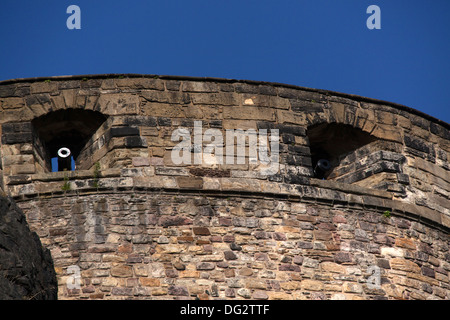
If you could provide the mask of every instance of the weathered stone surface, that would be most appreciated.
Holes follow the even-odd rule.
[[[178,216],[164,216],[159,219],[159,224],[163,226],[163,227],[174,226],[188,225],[192,224],[192,219],[186,217]]]
[[[404,250],[400,248],[388,248],[385,247],[381,248],[381,254],[384,256],[401,257],[405,256],[404,255]]]
[[[335,273],[344,274],[346,273],[346,269],[345,266],[336,263],[325,261],[320,264],[321,269],[326,272],[330,272]]]
[[[234,260],[238,259],[237,255],[232,251],[225,251],[224,253],[226,261],[227,260]]]
[[[214,263],[202,262],[203,263],[198,263],[196,267],[198,271],[199,270],[211,270],[215,269],[215,265]]]
[[[132,268],[131,266],[123,265],[119,265],[111,268],[111,275],[115,277],[126,277],[124,278],[131,277],[133,274]]]
[[[409,271],[417,273],[420,272],[420,267],[415,263],[411,261],[405,259],[399,258],[394,258],[390,260],[390,265],[392,269],[395,269],[405,271]]]
[[[168,294],[176,296],[185,296],[189,295],[189,293],[186,287],[180,286],[170,286],[168,289]]]
[[[205,227],[193,227],[193,231],[195,235],[209,235],[211,234],[209,229]]]
[[[321,291],[323,288],[324,284],[320,281],[306,279],[301,282],[301,287],[303,290],[310,291]]]
[[[435,285],[444,278],[448,281],[449,271],[441,267],[437,273],[435,265],[441,266],[446,256],[438,254],[432,264],[428,262],[430,254],[436,255],[428,244],[433,242],[432,238],[418,235],[425,234],[428,227],[421,228],[421,233],[413,232],[419,226],[411,224],[402,228],[397,227],[398,221],[383,220],[374,228],[369,224],[378,220],[376,211],[366,211],[363,222],[354,219],[358,209],[339,212],[340,217],[333,220],[335,213],[332,209],[315,204],[306,204],[304,208],[290,213],[289,220],[284,216],[277,216],[281,209],[290,210],[289,201],[278,201],[277,206],[270,201],[261,199],[249,201],[243,198],[221,199],[172,195],[159,196],[158,201],[146,202],[147,196],[143,194],[106,200],[102,205],[105,214],[111,214],[111,218],[103,228],[128,234],[138,226],[145,229],[149,237],[141,237],[140,245],[123,243],[116,247],[120,237],[108,237],[114,243],[92,245],[85,249],[90,254],[83,254],[83,259],[99,266],[103,263],[112,263],[111,267],[104,270],[104,275],[120,281],[126,280],[137,289],[148,288],[150,296],[178,297],[194,296],[203,297],[207,289],[211,295],[213,284],[224,285],[224,291],[217,290],[218,297],[231,297],[259,299],[277,299],[295,296],[299,298],[312,298],[311,294],[334,294],[354,295],[359,298],[372,299],[376,297],[397,298],[400,289],[365,288],[365,284],[372,274],[367,268],[381,267],[384,281],[397,285],[414,281],[415,294],[437,296],[435,290],[429,290],[419,284]],[[121,225],[119,217],[113,210],[135,206],[133,210],[140,213],[126,223]],[[159,207],[160,223],[148,224],[140,216]],[[366,249],[379,246],[375,234],[392,238],[391,247],[384,246],[372,252]],[[420,266],[412,260],[417,258],[404,250],[414,251],[419,248],[426,251],[427,259],[422,261]],[[312,228],[303,229],[290,221],[302,222],[305,212],[318,219],[309,219]],[[79,296],[101,294],[101,288],[93,284],[80,291]],[[339,241],[334,253],[327,252],[328,248],[319,246],[320,241]],[[117,285],[110,297],[127,296],[129,290]],[[220,219],[203,213],[203,209],[208,205],[220,212]],[[88,207],[78,200],[75,208],[78,215],[87,213]],[[207,283],[194,288],[182,281],[189,279]],[[180,210],[189,215],[191,221],[186,221],[187,217],[166,215]],[[95,230],[85,229],[85,238],[95,234]],[[228,212],[224,208],[239,208],[241,216],[236,216],[237,210]],[[428,241],[414,248],[410,243],[418,243],[419,239]],[[154,261],[150,263],[146,254],[147,250],[151,251]],[[98,197],[94,194],[84,200],[86,204]],[[356,240],[363,227],[365,239]],[[284,254],[274,249],[274,243],[283,248]],[[264,209],[271,213],[260,216],[256,213]],[[298,240],[290,240],[294,232],[299,233]],[[164,282],[173,281],[173,287],[164,287]],[[70,207],[71,198],[64,201],[64,207]],[[268,231],[254,230],[256,226],[265,227]],[[334,285],[327,284],[326,279],[337,281]],[[271,228],[267,221],[272,221],[277,228]],[[63,256],[55,255],[56,261],[62,261]],[[66,216],[71,219],[68,211]]]

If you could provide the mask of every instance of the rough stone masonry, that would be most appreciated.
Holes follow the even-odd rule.
[[[22,211],[31,230],[37,234],[44,250],[38,244],[29,247],[39,256],[49,249],[51,260],[42,257],[44,274],[34,266],[36,288],[49,287],[52,282],[48,267],[52,263],[57,276],[58,299],[450,299],[450,164],[450,125],[413,109],[401,105],[358,96],[281,84],[227,79],[118,74],[21,79],[0,82],[0,185],[15,211]],[[183,127],[191,132],[200,120],[204,130],[215,129],[224,134],[227,129],[279,130],[279,164],[276,172],[268,174],[246,156],[232,163],[207,162],[173,163],[171,155],[177,142],[171,139],[173,131]],[[60,147],[70,148],[75,165],[75,170],[55,171],[54,160]],[[11,255],[0,255],[0,270],[18,268]],[[0,279],[0,293],[18,299],[10,285]],[[204,145],[192,147],[192,158],[201,150]],[[74,267],[81,272],[74,287]],[[6,237],[15,238],[17,234],[6,228]],[[331,166],[323,170],[320,160],[326,160]],[[1,206],[2,215],[11,208]],[[39,298],[55,298],[54,293]]]

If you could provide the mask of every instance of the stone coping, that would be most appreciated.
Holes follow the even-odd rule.
[[[21,78],[5,80],[0,81],[0,85],[30,82],[36,82],[48,80],[72,80],[95,79],[124,78],[149,78],[165,80],[177,80],[211,82],[232,83],[243,83],[255,85],[267,85],[277,87],[282,87],[320,93],[327,95],[331,95],[351,99],[357,101],[387,105],[409,113],[414,114],[431,121],[444,127],[450,130],[450,124],[418,110],[401,104],[353,94],[344,93],[328,90],[311,88],[294,85],[275,82],[238,79],[233,79],[210,77],[179,76],[175,75],[136,74],[132,73],[118,74],[111,73],[113,74],[98,74],[76,75],[51,76],[47,77],[39,77]]]
[[[205,196],[224,197],[236,196],[240,197],[286,199],[310,203],[321,203],[333,206],[354,207],[376,210],[382,213],[388,210],[391,215],[403,216],[411,220],[415,220],[450,233],[450,217],[425,207],[408,203],[394,198],[392,193],[338,182],[311,178],[309,184],[290,184],[260,180],[245,181],[239,178],[167,176],[144,176],[140,169],[107,169],[100,172],[96,187],[92,171],[86,170],[31,175],[29,183],[17,185],[16,196],[11,197],[18,202],[26,201],[35,198],[74,196],[82,196],[92,194],[134,192],[145,192],[179,194],[196,194]],[[67,191],[61,190],[66,173],[72,187]]]

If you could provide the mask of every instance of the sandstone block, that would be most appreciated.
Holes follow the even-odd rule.
[[[151,290],[152,297],[153,296],[163,296],[168,294],[168,288],[162,287],[158,287],[160,288],[155,288]]]
[[[345,282],[343,286],[343,288],[344,292],[349,293],[357,293],[359,294],[363,292],[363,289],[361,284],[350,282]]]
[[[334,258],[335,262],[340,264],[341,263],[351,263],[353,259],[352,258],[351,254],[347,252],[344,252],[340,251],[342,252],[337,252],[334,256]]]
[[[323,290],[323,286],[324,286],[323,282],[315,280],[306,279],[301,281],[301,286],[302,290],[309,291],[319,291]]]
[[[228,107],[224,107],[223,115],[224,119],[238,119],[259,120],[272,121],[275,119],[273,110],[269,108],[259,107],[253,107],[247,106],[241,107],[232,106]],[[238,129],[243,129],[242,127]]]
[[[180,278],[193,278],[198,279],[200,276],[200,272],[193,270],[184,270],[179,273]]]
[[[132,158],[132,163],[134,167],[138,167],[149,166],[150,164],[149,158],[145,157],[134,157],[136,158]]]
[[[209,229],[205,227],[193,227],[193,231],[195,235],[209,235],[211,234]]]
[[[193,189],[202,189],[203,187],[203,180],[202,178],[186,177],[181,177],[181,176],[176,178],[177,183],[180,188]]]
[[[292,296],[290,294],[283,292],[269,292],[268,295],[270,300],[288,300],[292,299]]]
[[[139,278],[139,281],[142,286],[153,287],[159,287],[160,285],[160,280],[156,278],[148,278],[143,277]]]
[[[417,273],[420,273],[421,271],[420,267],[415,263],[409,260],[408,260],[401,258],[393,258],[389,261],[392,269],[400,270],[405,271]]]
[[[116,263],[120,262],[124,262],[125,261],[125,257],[120,255],[110,254],[106,254],[102,255],[102,261],[105,262],[116,262]]]
[[[166,245],[162,245],[161,248],[162,252],[172,254],[179,253],[185,250],[185,245],[181,244],[168,244]]]
[[[264,291],[257,290],[253,293],[252,297],[253,299],[260,300],[267,300],[269,298],[268,294]]]
[[[329,272],[342,274],[346,274],[346,267],[342,265],[333,262],[325,261],[321,263],[320,264],[321,270],[325,272]]]
[[[216,83],[206,82],[194,82],[188,81],[190,82],[184,81],[186,82],[182,82],[182,91],[189,92],[218,92],[218,88]]]
[[[399,257],[403,257],[404,255],[404,250],[400,248],[382,247],[381,250],[381,255],[386,256]]]
[[[412,250],[416,249],[416,246],[413,240],[409,238],[396,238],[395,240],[395,244],[396,246]]]
[[[229,92],[220,92],[218,93],[212,93],[208,94],[198,93],[192,93],[190,94],[193,104],[198,105],[218,105],[231,106],[235,106],[239,105],[239,97],[237,94]]]
[[[189,294],[188,290],[186,287],[182,286],[170,286],[168,289],[168,293],[169,295],[180,296],[188,296]]]
[[[201,262],[196,264],[196,269],[199,270],[211,270],[215,269],[215,263],[209,262]]]
[[[188,225],[192,224],[192,219],[186,217],[180,216],[164,216],[160,218],[158,222],[161,226],[165,227],[174,226]]]
[[[297,281],[287,281],[285,282],[281,282],[280,285],[281,289],[285,290],[286,291],[291,291],[300,290],[301,288],[301,282]]]
[[[245,280],[245,287],[249,289],[266,289],[267,287],[266,281],[264,280],[253,278]]]
[[[225,251],[224,253],[226,261],[227,260],[234,260],[238,259],[237,255],[232,251]]]
[[[132,277],[133,273],[133,270],[131,266],[125,265],[116,265],[118,266],[113,266],[111,269],[111,276],[123,278]]]

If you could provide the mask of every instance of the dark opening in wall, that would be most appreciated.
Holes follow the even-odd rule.
[[[32,124],[35,134],[33,143],[36,157],[41,160],[42,166],[48,171],[53,171],[74,170],[76,165],[76,159],[87,142],[102,124],[106,121],[107,117],[99,112],[89,110],[75,109],[68,109],[51,112],[33,120]]]
[[[309,141],[311,156],[311,160],[315,177],[321,179],[327,179],[336,167],[338,167],[342,158],[361,147],[370,143],[376,140],[376,138],[367,133],[348,125],[332,123],[326,123],[315,125],[308,128],[307,133]]]

